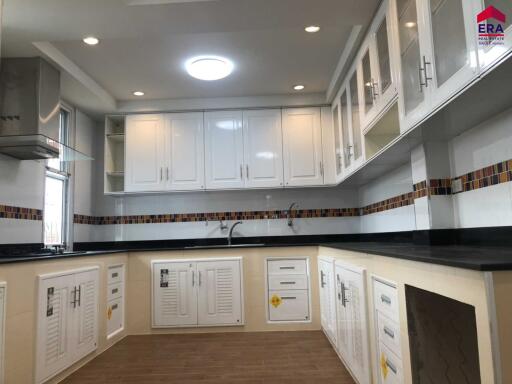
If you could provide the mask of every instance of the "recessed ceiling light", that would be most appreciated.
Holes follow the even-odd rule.
[[[201,80],[208,81],[220,80],[230,75],[234,69],[234,64],[229,60],[225,58],[216,56],[199,56],[190,59],[185,63],[185,67],[190,76]]]
[[[99,43],[99,39],[95,37],[91,36],[87,37],[86,36],[83,40],[84,43],[88,45],[97,45]]]
[[[315,33],[319,31],[320,31],[320,27],[315,25],[310,25],[312,26],[307,26],[305,29],[306,32],[311,33]]]
[[[405,25],[407,28],[414,28],[416,25],[416,23],[414,22],[406,22]]]
[[[144,96],[145,94],[144,92],[140,91],[134,91],[133,94],[135,96]]]
[[[294,85],[294,90],[301,91],[299,90],[304,90],[305,88],[305,86],[303,85],[296,85],[295,87]]]

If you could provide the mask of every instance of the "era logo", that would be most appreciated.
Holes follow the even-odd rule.
[[[479,36],[479,43],[482,45],[502,45],[504,42],[504,24],[506,21],[506,15],[495,7],[490,6],[477,15],[478,30]]]

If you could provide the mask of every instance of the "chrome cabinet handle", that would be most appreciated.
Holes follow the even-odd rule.
[[[113,304],[115,305],[112,305],[111,309],[114,310],[116,310],[118,308],[118,304]]]
[[[323,271],[320,271],[321,277],[320,275],[321,279],[321,288],[323,288],[326,284],[324,278],[325,275]]]
[[[374,100],[376,100],[378,95],[378,92],[376,90],[378,85],[377,81],[376,83],[372,77],[371,82],[371,84],[373,96]]]
[[[161,167],[160,170],[160,179],[162,182],[163,178],[163,167]]]
[[[112,273],[111,276],[113,278],[117,278],[118,277],[118,273],[116,272],[117,273]]]
[[[244,165],[240,164],[240,179],[243,180],[243,166]]]
[[[286,300],[294,300],[298,298],[294,297],[281,297],[281,299]]]
[[[385,334],[389,336],[390,338],[394,339],[394,335],[395,336],[393,331],[388,328],[389,327],[384,326],[383,330]]]
[[[202,275],[200,270],[198,273],[199,274],[198,285],[201,286],[202,282]]]
[[[422,74],[424,70],[421,66],[421,63],[418,68],[419,84],[419,92],[422,93],[423,91],[423,86],[426,86],[426,82],[427,81],[423,82]]]
[[[346,291],[348,291],[348,289],[342,281],[341,284],[341,294],[342,306],[346,308],[346,304],[350,301],[346,298]]]
[[[428,76],[427,67],[427,65],[431,66],[431,62],[427,62],[426,57],[427,56],[423,55],[423,68],[425,79],[425,85],[426,89],[428,86],[428,82],[433,80],[433,78]]]
[[[73,306],[73,308],[76,308],[77,302],[76,296],[77,290],[75,286],[72,291],[73,300],[72,300],[70,304],[74,305]]]
[[[81,287],[79,284],[78,289],[78,306],[81,306]]]
[[[390,298],[387,296],[383,294],[381,296],[381,301],[386,304],[391,305],[392,302]]]
[[[297,282],[289,281],[284,281],[279,283],[282,285],[295,285],[296,283]]]
[[[195,273],[196,272],[192,271],[192,286],[195,286]]]
[[[113,288],[111,292],[113,293],[111,294],[114,294],[118,292],[118,289],[116,288],[114,290]]]
[[[324,170],[323,163],[321,160],[319,163],[320,173],[322,177],[324,174]]]
[[[396,375],[397,374],[397,370],[396,366],[387,359],[386,360],[386,364],[389,369]]]
[[[167,180],[170,180],[170,174],[169,167],[166,167],[166,176]]]
[[[279,268],[282,270],[292,270],[296,268],[292,266],[291,266],[283,266]]]
[[[251,178],[249,176],[249,166],[250,165],[246,164],[246,175],[247,179]]]

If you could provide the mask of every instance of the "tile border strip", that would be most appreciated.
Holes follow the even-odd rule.
[[[0,205],[0,218],[11,219],[25,220],[38,221],[42,221],[43,217],[43,213],[42,210],[31,208],[19,207],[4,205]]]

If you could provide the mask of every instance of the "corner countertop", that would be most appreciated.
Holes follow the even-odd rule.
[[[362,241],[358,239],[351,239],[347,241],[335,241],[336,238],[324,236],[306,237],[289,237],[254,238],[244,239],[249,243],[230,245],[219,243],[218,239],[211,239],[168,241],[160,241],[113,243],[92,243],[87,245],[89,249],[62,254],[42,255],[31,253],[16,252],[16,255],[8,255],[0,256],[0,264],[6,264],[37,261],[44,261],[77,257],[85,257],[129,252],[168,251],[196,251],[218,249],[234,249],[276,247],[318,246],[382,256],[480,271],[512,270],[512,247],[508,246],[438,245],[417,245],[410,241],[393,242],[385,241]]]

